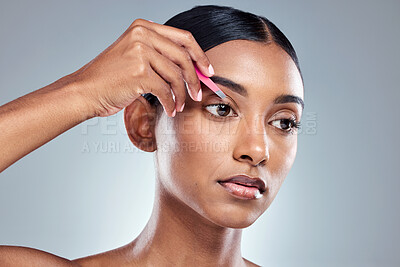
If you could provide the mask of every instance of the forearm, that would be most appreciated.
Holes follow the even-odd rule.
[[[58,80],[53,83],[14,100],[0,107],[0,173],[21,158],[54,138],[67,130],[88,119],[92,118],[94,114],[91,110],[90,106],[80,93],[80,85],[71,81],[71,74]]]

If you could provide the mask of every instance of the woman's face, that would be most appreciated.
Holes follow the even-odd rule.
[[[203,97],[201,102],[195,102],[187,95],[184,111],[171,118],[163,112],[155,128],[156,143],[155,160],[158,178],[167,195],[177,198],[205,218],[214,223],[223,227],[242,228],[249,226],[267,209],[277,194],[295,159],[297,147],[297,138],[296,129],[291,127],[287,120],[300,121],[302,114],[302,106],[291,98],[285,103],[276,103],[276,99],[282,95],[291,95],[303,99],[303,87],[300,75],[292,59],[281,48],[274,44],[267,45],[247,40],[234,40],[219,45],[206,52],[215,70],[215,76],[224,77],[242,86],[247,93],[241,93],[225,84],[216,83],[228,98],[222,99],[202,83]],[[258,199],[242,199],[230,194],[218,181],[240,174],[261,178],[267,186],[267,190]],[[223,103],[219,106],[212,106]]]

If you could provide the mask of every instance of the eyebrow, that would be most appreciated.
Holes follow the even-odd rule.
[[[245,97],[249,96],[248,95],[248,92],[245,87],[227,78],[215,75],[209,78],[214,82],[231,89],[233,91]],[[274,99],[274,104],[293,103],[295,103],[301,105],[302,109],[304,109],[304,102],[300,97],[293,95],[285,94],[283,94]]]

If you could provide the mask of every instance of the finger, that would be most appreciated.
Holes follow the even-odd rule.
[[[199,69],[203,74],[210,77],[215,74],[208,58],[205,53],[195,39],[192,34],[188,31],[174,27],[155,23],[142,19],[138,19],[133,22],[131,26],[137,25],[141,25],[147,27],[177,43],[182,46],[184,46]]]
[[[146,28],[142,26],[135,26],[133,29],[135,35],[144,43],[149,46],[154,48],[158,52],[164,56],[168,58],[182,69],[183,78],[187,82],[189,95],[193,98],[194,101],[201,101],[198,97],[201,87],[200,82],[195,70],[194,66],[194,62],[189,54],[184,47],[180,46],[169,39],[150,29]]]
[[[148,80],[149,84],[145,82],[143,83],[144,91],[148,91],[150,88],[150,93],[156,96],[163,107],[164,110],[168,116],[173,117],[174,117],[175,105],[170,85],[157,73],[153,71],[152,70]]]
[[[186,87],[184,83],[183,76],[181,68],[172,62],[167,58],[156,51],[149,48],[148,56],[150,64],[153,70],[169,84],[173,94],[174,99],[175,105],[173,108],[178,111],[181,110],[185,102],[186,96]]]
[[[182,47],[177,45],[168,39],[157,34],[159,39],[155,42],[152,42],[153,46],[156,50],[164,56],[169,58],[173,62],[181,68],[182,73],[184,81],[187,83],[187,89],[190,96],[194,101],[200,101],[199,97],[199,93],[201,89],[201,84],[194,67],[194,62],[191,58],[187,51]]]

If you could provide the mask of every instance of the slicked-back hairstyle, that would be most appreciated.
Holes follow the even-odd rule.
[[[249,40],[269,44],[274,43],[283,49],[293,60],[300,74],[303,82],[303,78],[296,53],[290,42],[284,34],[270,21],[267,18],[227,6],[211,5],[197,5],[191,9],[180,13],[169,19],[163,24],[192,32],[191,33],[204,52],[220,44],[233,40]],[[151,105],[160,105],[158,98],[150,93],[147,93],[142,95]]]

